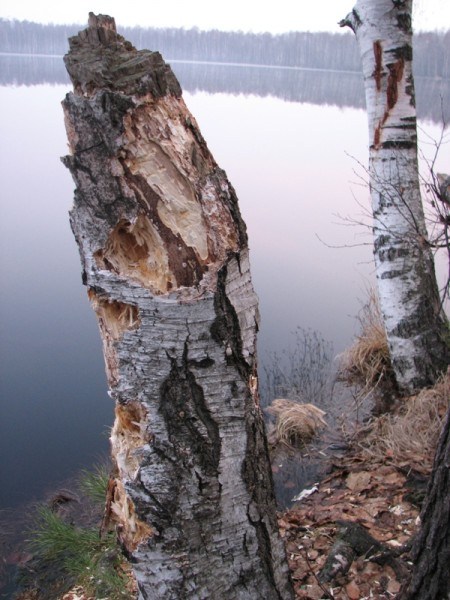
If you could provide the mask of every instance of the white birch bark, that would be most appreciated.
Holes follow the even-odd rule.
[[[416,113],[412,64],[412,28],[411,24],[412,0],[358,0],[353,11],[339,24],[350,27],[355,32],[362,60],[369,128],[370,155],[369,160],[370,185],[373,215],[374,253],[380,303],[396,379],[401,389],[407,392],[433,383],[440,372],[445,369],[449,359],[447,340],[447,321],[441,310],[432,256],[428,243],[418,175]]]
[[[138,51],[116,33],[114,19],[90,14],[89,28],[70,40],[70,51],[64,59],[75,88],[63,104],[71,154],[63,159],[77,184],[70,222],[80,250],[84,280],[99,323],[111,396],[116,402],[116,418],[111,435],[112,456],[118,469],[110,485],[109,507],[123,545],[130,556],[142,599],[289,599],[292,593],[284,547],[279,536],[264,426],[258,402],[256,359],[257,303],[250,276],[246,229],[240,214],[234,190],[210,153],[196,123],[184,103],[177,79],[158,53]]]

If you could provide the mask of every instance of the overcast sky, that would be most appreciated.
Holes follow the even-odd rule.
[[[220,3],[211,0],[48,0],[0,0],[0,17],[48,23],[77,23],[85,25],[89,11],[115,16],[117,26],[135,25],[159,27],[176,27],[208,29],[233,30],[279,33],[293,30],[302,31],[338,31],[337,22],[345,16],[353,7],[356,0],[279,0],[268,2],[261,0],[226,0]],[[449,29],[450,20],[450,0],[415,0],[415,30]]]

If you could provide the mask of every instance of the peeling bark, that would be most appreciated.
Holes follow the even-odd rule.
[[[142,599],[220,598],[235,599],[287,599],[293,596],[284,549],[278,534],[272,482],[263,422],[259,406],[256,363],[257,299],[251,282],[246,230],[233,188],[212,157],[196,123],[182,100],[179,83],[157,52],[137,51],[116,32],[113,18],[90,14],[89,27],[71,39],[65,62],[75,88],[62,102],[71,154],[63,159],[77,185],[70,221],[79,248],[85,284],[100,326],[110,393],[116,404],[116,418],[111,435],[112,452],[118,475],[110,482],[107,518],[115,519],[121,542],[130,555]]]
[[[355,32],[362,58],[369,126],[370,151],[369,166],[373,216],[374,251],[381,311],[383,315],[394,370],[400,388],[407,392],[432,384],[450,361],[447,320],[442,310],[436,280],[432,255],[429,247],[420,191],[418,171],[415,97],[412,70],[412,37],[411,20],[412,0],[358,0],[353,11],[341,22],[341,26],[348,26]]]

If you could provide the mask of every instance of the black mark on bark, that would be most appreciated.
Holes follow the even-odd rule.
[[[227,365],[233,365],[240,374],[243,380],[247,383],[251,373],[242,353],[242,340],[239,322],[237,314],[226,293],[226,281],[228,270],[226,263],[218,273],[217,290],[215,295],[214,302],[216,317],[211,327],[211,335],[215,341],[225,347]],[[237,258],[235,255],[231,254],[230,258]]]
[[[409,256],[410,252],[407,248],[401,248],[389,247],[378,252],[378,257],[381,262],[388,261],[392,261],[398,258]]]
[[[410,34],[412,31],[412,23],[411,16],[407,13],[401,13],[397,15],[397,22],[399,29],[403,31],[405,33]]]
[[[162,385],[160,409],[166,424],[170,440],[179,451],[179,458],[189,463],[189,456],[193,457],[196,464],[209,476],[217,476],[220,458],[221,444],[219,428],[210,411],[205,401],[203,390],[197,383],[194,374],[189,370],[188,351],[188,342],[185,343],[181,366],[178,365],[175,358],[170,358],[171,368],[169,375]]]
[[[396,149],[407,150],[415,148],[416,144],[417,143],[413,140],[414,141],[401,140],[398,140],[394,141],[387,141],[382,143],[379,147],[385,149]]]

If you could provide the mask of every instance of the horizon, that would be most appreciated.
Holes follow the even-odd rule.
[[[221,33],[234,33],[242,35],[261,35],[282,36],[294,33],[327,34],[351,34],[350,30],[344,26],[344,28],[338,27],[337,31],[325,30],[312,30],[301,29],[286,31],[275,32],[265,31],[253,31],[237,29],[223,29],[213,28],[205,29],[201,28],[196,25],[188,26],[164,25],[121,24],[115,19],[117,30],[126,29],[140,28],[144,30],[149,29],[164,30],[169,29],[190,31],[195,30],[205,33],[217,31]],[[67,27],[78,26],[81,30],[87,27],[87,18],[85,23],[73,22],[56,23],[54,22],[43,22],[21,18],[0,16],[0,21],[26,23],[51,27],[58,26]],[[446,29],[442,28],[436,29],[422,29],[414,30],[414,34],[423,34],[428,33],[440,35],[445,35],[450,29],[450,27]]]

